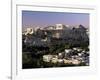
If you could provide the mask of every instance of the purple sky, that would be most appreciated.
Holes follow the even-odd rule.
[[[22,26],[23,28],[30,27],[37,27],[37,26],[41,27],[45,27],[51,25],[59,24],[72,25],[70,26],[74,25],[78,25],[81,24],[85,26],[85,27],[89,27],[89,14],[87,13],[75,13],[61,12],[50,12],[36,11],[22,11]]]

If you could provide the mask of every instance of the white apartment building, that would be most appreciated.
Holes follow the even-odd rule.
[[[33,34],[34,31],[33,28],[27,28],[25,34],[25,35],[29,34]]]
[[[61,30],[69,28],[69,25],[57,24],[54,25],[56,26],[49,26],[44,29],[48,30]]]
[[[62,24],[56,24],[55,29],[56,30],[60,30],[64,29],[64,25]]]

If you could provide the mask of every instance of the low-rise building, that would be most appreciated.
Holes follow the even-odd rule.
[[[64,63],[64,60],[62,59],[58,59],[58,63]]]
[[[57,63],[58,62],[58,58],[52,58],[51,61],[53,63]]]
[[[59,59],[63,59],[64,57],[64,53],[58,53],[58,57]]]
[[[79,60],[75,59],[73,61],[72,59],[72,64],[73,64],[77,65],[81,63]]]
[[[72,64],[72,60],[70,60],[64,59],[64,63],[67,64]]]
[[[44,55],[43,57],[43,61],[48,62],[50,62],[53,57],[51,56],[53,55]]]

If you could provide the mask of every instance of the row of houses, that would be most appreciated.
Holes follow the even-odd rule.
[[[85,63],[85,65],[89,65],[89,51],[86,51],[82,49],[78,48],[75,48],[71,49],[65,49],[65,51],[61,53],[59,53],[56,55],[49,55],[51,54],[47,55],[43,55],[43,60],[44,62],[53,63],[58,64],[56,63],[68,64],[72,64],[77,65],[81,63]],[[71,54],[71,52],[75,53],[73,52],[77,51],[77,54]]]
[[[38,30],[61,30],[72,29],[74,27],[67,25],[59,24],[55,24],[55,26],[42,27],[38,27],[30,28],[26,28],[25,32],[24,30],[23,33],[23,34],[27,35],[28,34],[32,34],[36,32]],[[75,28],[79,28],[82,27],[80,28],[84,27],[81,25],[77,25],[79,26],[74,26]],[[87,31],[88,31],[88,30],[87,29]]]

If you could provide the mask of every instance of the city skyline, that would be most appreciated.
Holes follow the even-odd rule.
[[[54,26],[56,24],[61,24],[73,26],[81,24],[82,25],[86,27],[89,27],[89,13],[73,13],[69,12],[71,13],[67,12],[52,12],[38,11],[22,11],[22,27],[23,29],[29,27],[46,27],[52,25]]]

